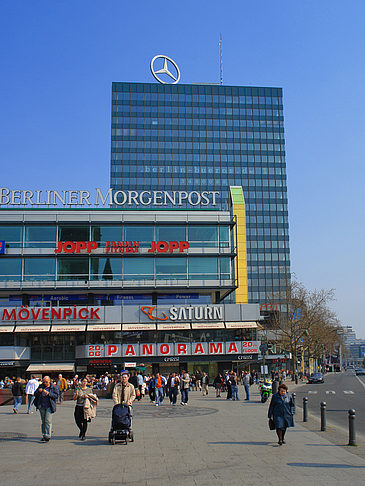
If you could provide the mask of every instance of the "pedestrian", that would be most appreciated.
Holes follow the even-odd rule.
[[[218,373],[213,382],[216,392],[216,398],[219,397],[221,397],[221,393],[222,385],[224,381],[222,375],[219,373]]]
[[[182,377],[181,380],[180,388],[181,394],[181,405],[187,405],[188,403],[188,398],[190,383],[190,377],[187,372],[184,372]]]
[[[239,402],[238,387],[238,378],[236,373],[234,372],[231,376],[231,381],[232,395],[232,399],[233,401],[238,400]]]
[[[64,394],[67,389],[67,383],[65,378],[63,378],[62,374],[59,374],[58,377],[57,386],[59,390],[59,395],[57,403],[61,404],[64,400]]]
[[[35,392],[35,398],[34,403],[36,407],[40,412],[42,437],[41,442],[47,442],[51,439],[52,431],[52,416],[56,411],[56,401],[58,397],[58,388],[52,384],[49,376],[45,376],[42,381],[42,383]]]
[[[142,374],[140,373],[138,373],[137,378],[138,382],[138,386],[140,394],[141,399],[144,395],[142,392],[143,382],[144,384],[144,378]]]
[[[278,392],[273,395],[269,406],[268,415],[269,420],[273,420],[278,438],[278,443],[280,446],[285,443],[285,435],[287,427],[294,427],[294,421],[295,407],[292,395],[288,393],[288,387],[284,384],[279,384]]]
[[[233,370],[229,372],[227,372],[226,377],[227,396],[226,398],[227,400],[232,399],[232,383],[231,378],[233,374]]]
[[[107,390],[107,388],[109,384],[110,378],[108,372],[106,372],[102,380],[103,384],[103,389],[106,390]]]
[[[167,382],[166,378],[159,373],[156,373],[156,375],[152,382],[152,385],[151,385],[154,390],[155,398],[155,402],[156,400],[155,406],[159,406],[163,402],[164,396],[164,386],[165,388]]]
[[[114,387],[112,395],[114,405],[119,404],[123,404],[131,406],[136,397],[135,390],[134,386],[129,382],[129,373],[124,370],[121,374],[121,381],[117,383]]]
[[[91,388],[86,377],[81,380],[81,386],[77,387],[75,390],[73,398],[76,402],[74,413],[75,422],[80,431],[79,438],[83,441],[85,440],[86,430],[87,432],[88,419],[95,418],[95,407],[97,404],[98,400],[97,396],[93,393]]]
[[[250,387],[251,377],[249,372],[245,372],[243,380],[243,382],[245,390],[246,396],[245,400],[249,400],[250,398]]]
[[[208,395],[209,381],[209,377],[206,372],[203,372],[203,374],[201,380],[202,390],[202,394],[203,396]]]
[[[197,370],[195,374],[196,382],[196,390],[202,391],[201,381],[202,377],[202,376],[199,370]]]
[[[174,405],[175,407],[177,401],[177,397],[180,381],[179,377],[177,376],[175,372],[172,372],[171,375],[168,380],[167,385],[169,389],[169,394],[170,404]]]
[[[24,386],[20,377],[17,377],[15,381],[12,386],[12,393],[14,400],[14,404],[13,413],[16,414],[18,413],[18,409],[22,403],[22,399],[24,394]]]
[[[39,386],[39,382],[38,381],[33,374],[32,376],[31,374],[31,378],[28,382],[26,386],[25,392],[27,396],[28,401],[28,405],[27,414],[32,414],[33,412],[33,405],[35,397],[35,392]]]

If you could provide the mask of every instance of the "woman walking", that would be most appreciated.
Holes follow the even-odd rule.
[[[22,404],[22,400],[24,393],[24,387],[23,385],[20,377],[17,377],[13,385],[12,386],[12,393],[14,400],[14,404],[13,413],[17,414],[19,406]]]
[[[76,400],[76,404],[74,414],[76,424],[80,430],[79,437],[81,440],[85,440],[85,436],[86,434],[88,421],[91,421],[90,408],[94,408],[97,403],[97,397],[92,393],[92,389],[88,385],[88,380],[84,377],[81,382],[81,386],[77,387],[75,390],[73,399]]]
[[[221,393],[222,385],[224,381],[222,375],[219,373],[218,373],[213,382],[216,392],[216,397],[221,397]]]
[[[280,384],[278,390],[278,392],[273,395],[271,401],[268,412],[268,418],[273,420],[276,431],[278,438],[278,443],[280,446],[285,443],[285,435],[287,427],[294,427],[294,422],[293,418],[295,411],[295,407],[294,402],[292,396],[288,392],[288,387],[284,384]]]

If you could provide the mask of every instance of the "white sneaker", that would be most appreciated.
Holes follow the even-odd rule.
[[[160,404],[155,404],[156,407],[160,406],[158,405]]]
[[[184,406],[186,404],[182,402],[181,401],[181,405]]]

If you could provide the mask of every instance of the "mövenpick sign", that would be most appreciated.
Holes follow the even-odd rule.
[[[182,206],[185,204],[189,206],[216,206],[217,195],[221,195],[219,191],[167,191],[161,190],[145,191],[116,190],[109,188],[104,194],[100,188],[96,188],[94,196],[87,190],[31,190],[27,189],[23,190],[10,190],[7,186],[0,189],[0,206],[54,206],[58,207],[63,206],[109,206],[140,206],[144,207],[151,206]]]

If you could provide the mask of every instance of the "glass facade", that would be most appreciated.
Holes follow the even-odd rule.
[[[290,272],[287,193],[282,88],[199,85],[168,85],[144,83],[112,83],[111,167],[111,188],[119,190],[220,191],[216,208],[226,210],[230,208],[229,186],[243,186],[246,209],[248,292],[249,302],[262,302],[284,289]],[[204,240],[214,246],[217,238],[214,227],[209,235],[206,227]],[[190,228],[189,239],[198,243],[201,236],[198,228]],[[214,268],[205,269],[203,264],[196,267],[196,276]],[[219,244],[224,245],[225,229],[221,228],[222,233],[219,237]]]

